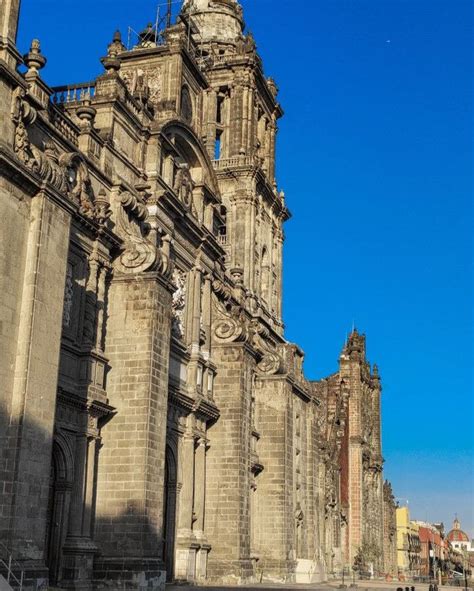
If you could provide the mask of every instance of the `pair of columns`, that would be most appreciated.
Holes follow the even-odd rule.
[[[206,441],[201,438],[197,440],[192,434],[186,433],[182,438],[180,442],[180,458],[182,470],[180,497],[178,511],[178,536],[185,538],[191,537],[193,534],[202,537],[204,532],[205,481],[206,459]]]

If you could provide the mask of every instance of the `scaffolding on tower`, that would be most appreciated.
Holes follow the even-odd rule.
[[[192,4],[186,13],[180,11],[183,0],[166,0],[166,2],[158,2],[156,8],[156,15],[154,23],[149,23],[146,29],[140,33],[130,26],[128,27],[127,46],[128,51],[141,47],[150,47],[164,45],[166,41],[165,31],[175,22],[182,22],[186,28],[186,34],[187,38],[186,49],[198,66],[200,70],[204,71],[210,67],[215,61],[216,56],[213,47],[203,49],[203,39],[199,29],[193,17],[194,4]]]

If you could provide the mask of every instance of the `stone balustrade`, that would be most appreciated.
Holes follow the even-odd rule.
[[[93,80],[92,82],[88,82],[69,85],[54,87],[52,96],[51,97],[52,104],[67,104],[75,102],[80,102],[92,98],[95,94],[95,83]]]

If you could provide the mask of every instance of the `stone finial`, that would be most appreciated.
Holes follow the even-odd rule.
[[[28,74],[37,74],[39,70],[43,68],[47,61],[46,57],[41,54],[40,40],[34,38],[31,43],[30,49],[28,53],[23,56],[24,62],[28,69]]]
[[[81,127],[85,128],[89,128],[91,127],[96,114],[96,108],[92,107],[89,99],[86,99],[76,110],[76,114],[79,119],[81,123]]]
[[[112,213],[110,207],[110,203],[104,188],[101,188],[98,193],[95,200],[95,214],[96,220],[100,226],[106,226],[107,220],[111,217]]]
[[[121,40],[121,36],[120,31],[117,30],[114,34],[112,42],[108,46],[107,51],[107,55],[101,59],[101,63],[102,63],[107,73],[112,73],[117,72],[120,68],[120,60],[116,58],[118,54],[126,49]]]
[[[107,57],[116,57],[120,53],[126,50],[126,48],[122,41],[121,32],[118,30],[116,30],[113,37],[112,42],[108,45],[107,52]]]
[[[267,80],[267,84],[271,93],[274,98],[277,96],[279,90],[277,85],[276,84],[275,80],[271,77],[270,76]]]
[[[153,23],[148,23],[146,27],[139,34],[139,42],[137,47],[142,48],[156,47],[156,32]]]
[[[252,32],[250,31],[249,31],[244,40],[244,44],[243,49],[244,49],[244,53],[252,53],[256,51],[256,43]]]

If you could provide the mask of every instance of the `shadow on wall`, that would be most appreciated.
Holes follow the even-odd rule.
[[[0,574],[8,578],[8,562],[12,559],[11,580],[24,578],[23,590],[36,590],[51,585],[70,586],[73,581],[86,585],[94,580],[103,585],[122,589],[161,588],[165,581],[162,533],[150,522],[141,503],[131,499],[126,502],[126,510],[116,516],[95,516],[93,507],[83,498],[77,497],[74,488],[77,472],[74,463],[74,448],[65,456],[63,434],[55,431],[54,440],[41,428],[28,421],[20,425],[11,419],[4,399],[0,403],[0,565]],[[77,512],[91,513],[91,532],[75,531]],[[38,449],[50,449],[47,457],[39,458]]]

